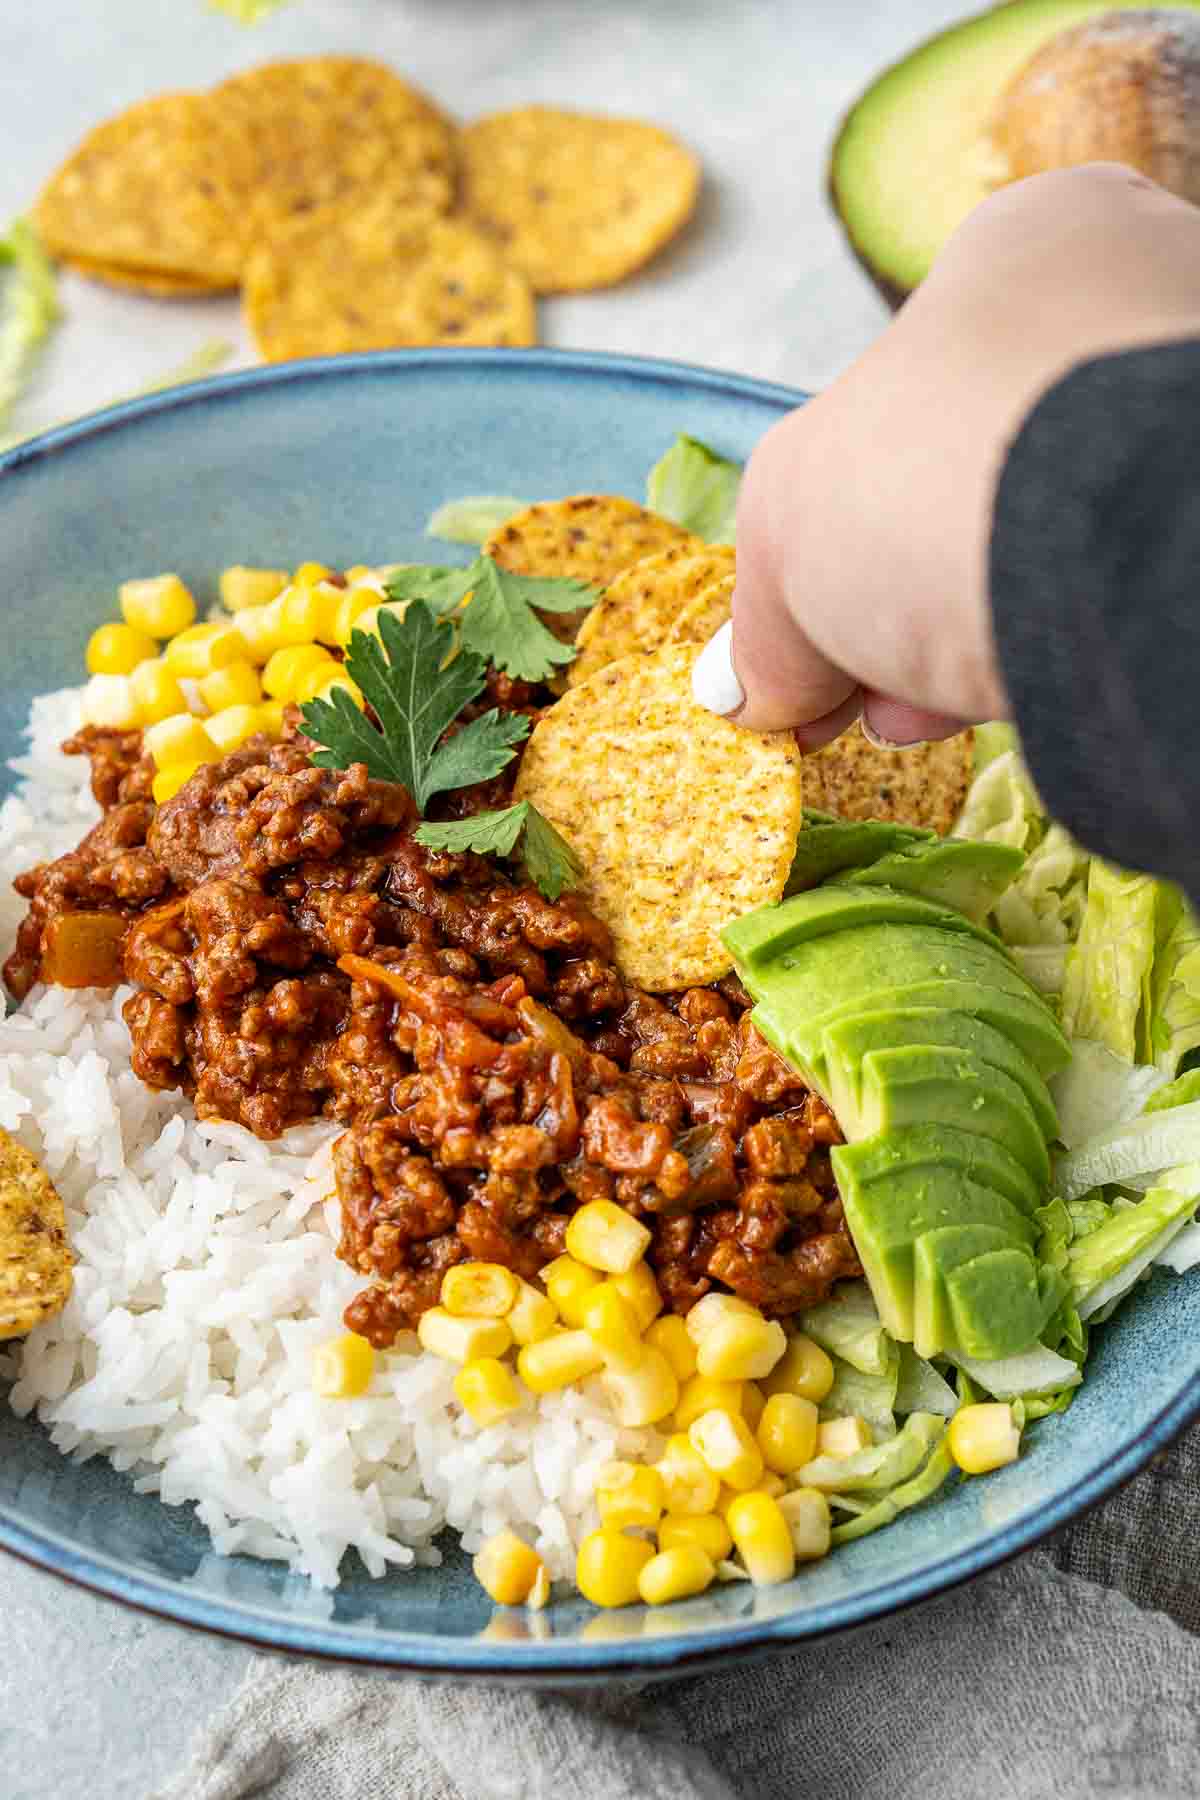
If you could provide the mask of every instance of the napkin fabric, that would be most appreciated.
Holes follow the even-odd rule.
[[[203,1733],[190,1764],[155,1800],[806,1800],[1193,1800],[1200,1788],[1200,1436],[1198,1429],[1159,1459],[1118,1496],[1051,1545],[984,1579],[903,1615],[775,1658],[686,1681],[563,1691],[403,1680],[259,1657],[241,1691]]]

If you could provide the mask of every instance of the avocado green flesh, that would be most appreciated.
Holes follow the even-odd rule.
[[[838,1087],[850,1087],[857,1105],[857,1072],[867,1052],[905,1046],[928,1045],[969,1051],[1019,1085],[1032,1109],[1042,1136],[1049,1141],[1058,1135],[1058,1118],[1048,1087],[1032,1061],[1003,1032],[969,1014],[942,1008],[899,1007],[894,1009],[855,1013],[825,1027],[822,1036],[823,1065],[828,1072],[830,1091],[827,1098],[839,1120],[842,1116],[833,1090]]]
[[[854,933],[881,926],[893,930],[913,928],[937,933],[944,947],[948,936],[973,938],[1004,960],[1004,949],[993,933],[967,919],[963,914],[917,895],[866,886],[832,884],[800,892],[772,907],[764,907],[731,923],[722,933],[723,941],[739,963],[751,969],[795,966],[796,953],[835,935],[839,946],[846,946]]]
[[[1024,852],[1011,845],[948,839],[903,846],[883,856],[869,867],[830,875],[831,884],[883,885],[897,890],[912,892],[960,912],[974,922],[982,921],[1019,872],[1025,861]]]
[[[1048,39],[1100,13],[1139,9],[1133,0],[1013,0],[965,21],[921,45],[877,79],[845,117],[833,150],[829,175],[831,198],[858,256],[890,298],[900,298],[923,280],[939,250],[967,214],[1006,173],[987,140],[987,123],[1005,86]],[[1197,11],[1200,0],[1177,0],[1172,10]]]
[[[987,1360],[1020,1354],[1036,1341],[1061,1298],[1061,1289],[1055,1285],[1039,1286],[1037,1262],[1027,1251],[1013,1246],[975,1257],[944,1275],[958,1354]]]
[[[869,1052],[861,1064],[862,1099],[858,1115],[848,1121],[833,1102],[833,1109],[845,1134],[852,1139],[877,1137],[907,1125],[926,1123],[951,1126],[992,1140],[1005,1147],[1043,1188],[1050,1183],[1050,1160],[1046,1143],[1023,1091],[1004,1074],[965,1051],[926,1046],[907,1046]]]
[[[979,1183],[1002,1196],[1029,1219],[1044,1197],[1040,1184],[1003,1144],[953,1126],[927,1123],[900,1127],[883,1137],[835,1146],[830,1154],[840,1190],[844,1178],[857,1184],[894,1180],[913,1168]],[[947,1224],[957,1222],[951,1218],[938,1221]]]
[[[900,1341],[913,1342],[915,1330],[916,1247],[926,1234],[954,1226],[988,1226],[997,1232],[996,1244],[1033,1246],[1033,1225],[1018,1207],[987,1184],[931,1164],[899,1171],[882,1179],[860,1180],[839,1170],[838,1179],[846,1221],[885,1327]]]
[[[843,821],[832,815],[815,813],[805,808],[804,828],[800,831],[791,869],[785,889],[785,897],[812,888],[837,872],[859,870],[891,852],[921,841],[935,841],[933,833],[914,827],[883,821]]]
[[[956,1332],[945,1279],[948,1272],[975,1257],[994,1250],[1011,1247],[1013,1240],[1003,1229],[994,1226],[971,1224],[943,1227],[925,1232],[914,1243],[914,1324],[913,1347],[918,1355],[935,1355],[956,1347]]]

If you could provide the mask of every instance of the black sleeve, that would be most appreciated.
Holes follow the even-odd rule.
[[[1200,898],[1200,340],[1103,357],[1078,366],[1039,400],[1010,448],[998,485],[990,550],[990,594],[1000,664],[1033,776],[1049,809],[1085,846],[1125,865],[1173,877]]]

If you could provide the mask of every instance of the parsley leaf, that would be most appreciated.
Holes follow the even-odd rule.
[[[314,699],[303,707],[304,730],[323,748],[311,758],[320,767],[341,768],[363,761],[372,777],[404,784],[422,815],[432,794],[492,778],[511,760],[514,745],[527,735],[530,721],[522,715],[490,712],[471,722],[443,745],[438,740],[463,708],[481,692],[485,684],[484,660],[461,647],[447,660],[454,647],[453,629],[419,600],[410,605],[403,621],[384,611],[379,614],[380,641],[362,632],[353,632],[345,667],[379,718],[381,729],[374,728],[344,691],[335,691],[330,701]]]
[[[575,579],[531,577],[503,569],[491,557],[481,557],[465,569],[423,565],[396,570],[385,585],[394,600],[424,599],[438,614],[455,616],[463,646],[515,678],[533,682],[546,680],[556,668],[569,664],[578,653],[574,645],[561,643],[536,614],[540,612],[569,613],[588,609],[599,598],[598,591]]]
[[[506,808],[444,823],[422,824],[415,834],[418,841],[428,848],[457,852],[473,851],[482,855],[512,856],[519,843],[519,855],[530,879],[549,900],[557,900],[565,889],[578,886],[583,870],[569,844],[530,802],[523,801]]]

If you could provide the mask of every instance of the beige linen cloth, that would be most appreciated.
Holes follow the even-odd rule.
[[[1195,1800],[1200,1793],[1200,1429],[1056,1543],[991,1576],[901,1616],[764,1661],[678,1682],[564,1691],[395,1679],[263,1657],[254,1660],[240,1694],[205,1728],[190,1763],[154,1800],[978,1800]]]

